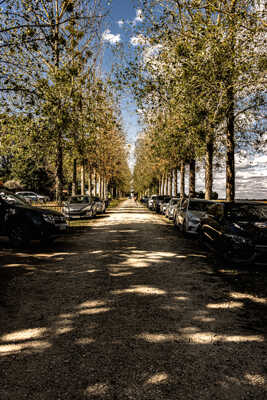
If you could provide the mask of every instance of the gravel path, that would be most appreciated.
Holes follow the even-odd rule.
[[[52,250],[34,248],[29,252],[18,253],[7,248],[1,250],[2,273],[11,274],[12,278],[5,290],[0,307],[0,400],[83,400],[87,399],[120,400],[216,400],[263,400],[267,398],[266,326],[255,332],[247,322],[248,307],[253,304],[255,310],[262,310],[267,304],[267,299],[253,295],[245,291],[234,291],[213,269],[204,251],[199,250],[195,240],[183,238],[163,217],[153,214],[144,208],[135,206],[133,200],[127,200],[117,209],[94,221],[88,231],[56,242]]]

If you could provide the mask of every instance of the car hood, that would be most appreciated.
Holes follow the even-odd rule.
[[[86,204],[68,204],[64,207],[70,210],[77,210],[75,211],[82,210],[88,208],[92,206],[93,205],[88,203]]]

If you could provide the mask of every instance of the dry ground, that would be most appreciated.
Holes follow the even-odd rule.
[[[88,399],[119,400],[216,400],[263,400],[267,398],[266,320],[267,295],[265,270],[225,268],[216,267],[194,240],[182,237],[163,217],[153,214],[141,207],[137,208],[132,200],[127,200],[120,207],[92,222],[87,231],[58,240],[51,249],[41,249],[35,243],[31,250],[18,252],[9,248],[5,240],[1,238],[0,301],[0,400],[84,400]]]

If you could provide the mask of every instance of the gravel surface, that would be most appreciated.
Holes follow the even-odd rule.
[[[133,200],[127,200],[118,208],[92,221],[87,231],[57,241],[51,249],[42,249],[34,244],[31,250],[18,252],[11,249],[2,240],[0,282],[0,400],[83,400],[87,399],[138,400],[265,400],[267,394],[266,323],[267,297],[237,283],[235,278],[229,280],[229,270],[216,270],[204,250],[198,246],[196,240],[183,238],[165,218],[135,205]]]

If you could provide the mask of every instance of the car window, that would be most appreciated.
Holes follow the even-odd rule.
[[[188,208],[189,210],[202,211],[206,211],[210,203],[206,202],[196,201],[190,201],[189,204]]]
[[[12,193],[8,193],[3,191],[4,192],[0,192],[0,195],[1,199],[2,199],[9,204],[25,205],[26,204],[24,200],[20,197]]]
[[[77,204],[84,204],[89,203],[91,202],[91,198],[90,198],[86,196],[74,196],[76,197],[71,197],[70,199],[70,203]]]

